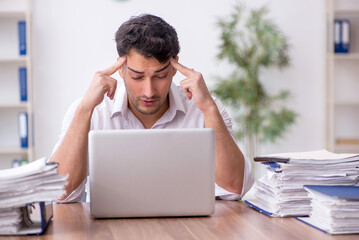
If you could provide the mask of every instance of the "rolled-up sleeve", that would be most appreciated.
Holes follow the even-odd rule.
[[[78,202],[82,199],[85,193],[86,184],[87,180],[87,177],[85,177],[85,178],[81,184],[73,191],[68,195],[66,199],[62,200],[58,200],[55,202],[59,203],[63,203]]]
[[[236,200],[240,199],[250,190],[254,183],[254,178],[252,172],[250,159],[249,158],[245,156],[244,159],[245,161],[244,166],[243,183],[242,190],[241,194],[233,193],[230,192],[220,187],[216,184],[215,189],[215,194],[218,199],[225,200]],[[222,117],[228,130],[235,142],[237,142],[234,136],[234,132],[232,128],[232,121],[229,115],[219,100],[214,98],[215,101]]]
[[[73,103],[72,104],[69,108],[66,113],[63,121],[62,124],[61,132],[59,136],[59,139],[54,148],[51,156],[53,155],[61,144],[70,126],[75,114],[77,108],[81,100],[82,99],[79,99]],[[85,192],[85,188],[87,180],[86,176],[83,181],[74,191],[70,193],[66,199],[62,200],[57,200],[56,202],[60,203],[77,202],[81,200]]]
[[[246,157],[245,158],[245,163],[243,181],[243,185],[241,194],[232,193],[220,187],[216,184],[215,193],[216,197],[222,200],[238,200],[240,199],[250,190],[254,183],[254,179],[251,168],[251,164],[250,160]]]

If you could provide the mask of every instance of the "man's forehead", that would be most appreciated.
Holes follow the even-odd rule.
[[[135,70],[135,72],[143,72],[148,71],[155,72],[159,72],[164,70],[167,69],[170,64],[170,60],[163,62],[159,62],[156,58],[152,57],[147,57],[133,49],[131,49],[127,56],[126,66],[131,70]]]

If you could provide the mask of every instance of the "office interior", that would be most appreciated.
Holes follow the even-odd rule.
[[[281,138],[272,143],[258,144],[257,154],[304,151],[323,149],[333,150],[329,143],[331,123],[328,119],[334,117],[328,113],[328,103],[332,101],[328,92],[328,77],[331,73],[328,66],[328,52],[333,49],[328,42],[331,33],[328,29],[328,5],[350,9],[359,9],[357,1],[334,1],[320,0],[316,1],[250,0],[239,1],[229,0],[218,1],[208,0],[170,2],[162,0],[80,0],[76,1],[64,0],[32,0],[30,4],[31,12],[31,39],[28,47],[31,52],[31,93],[31,109],[32,115],[29,119],[32,131],[31,148],[32,160],[42,157],[50,157],[60,134],[63,117],[71,103],[84,95],[95,72],[113,64],[117,58],[114,35],[119,25],[134,15],[149,13],[161,16],[177,29],[181,50],[179,56],[180,62],[202,73],[209,88],[213,90],[218,77],[224,77],[234,69],[228,62],[217,60],[220,31],[217,24],[219,18],[228,17],[236,3],[243,4],[248,10],[268,6],[268,18],[272,19],[287,37],[290,45],[288,53],[290,57],[290,65],[282,70],[275,68],[265,69],[260,72],[260,78],[267,91],[274,94],[283,89],[291,91],[291,97],[285,105],[298,114],[295,123],[288,128]],[[336,88],[342,90],[337,97],[345,100],[344,96],[349,96],[350,104],[337,112],[345,114],[349,112],[348,118],[335,128],[343,133],[342,138],[359,138],[357,122],[359,115],[357,111],[358,101],[356,90],[359,84],[354,81],[357,71],[354,52],[352,56],[353,62],[342,62],[338,64],[348,64],[351,72],[344,70],[336,74],[348,75],[349,81],[343,86],[336,82]],[[19,141],[17,119],[11,120],[0,118],[1,147],[7,148],[17,147]],[[3,90],[0,104],[7,103],[19,97],[14,97],[11,91],[17,92],[18,85],[9,83],[4,78],[0,80]],[[11,57],[17,57],[17,43],[13,46],[3,35],[8,29],[2,23],[0,40],[1,50]],[[9,167],[12,158],[24,158],[24,152],[7,153],[4,149],[0,163],[0,169]],[[1,0],[0,9],[21,9],[26,0]],[[2,116],[12,116],[19,111],[18,107],[13,108],[4,105],[0,110]],[[355,27],[355,21],[352,22],[351,43],[353,51],[357,50]],[[18,41],[16,29],[9,32],[14,41]],[[184,77],[178,73],[173,81],[178,84]],[[1,67],[1,74],[6,76],[7,63]],[[246,142],[239,140],[238,144],[244,151]],[[121,78],[115,73],[114,78],[121,82]],[[356,146],[349,151],[356,152]]]
[[[41,158],[50,158],[60,135],[64,117],[71,104],[85,94],[95,72],[109,67],[118,59],[114,34],[119,26],[132,16],[148,13],[160,16],[176,29],[180,44],[179,63],[202,73],[209,90],[215,90],[219,78],[225,78],[237,68],[229,62],[219,60],[221,31],[218,24],[219,19],[228,19],[238,4],[248,11],[264,7],[268,10],[266,18],[273,22],[288,40],[289,65],[281,69],[277,67],[263,68],[259,71],[260,82],[269,95],[274,96],[282,90],[289,90],[290,96],[283,104],[297,115],[294,122],[274,142],[257,141],[252,154],[245,139],[237,139],[237,143],[245,155],[251,157],[276,153],[290,153],[326,149],[335,153],[359,153],[359,99],[357,95],[359,70],[359,0],[195,0],[169,1],[159,0],[0,0],[0,170],[16,167]],[[288,210],[310,211],[310,217],[316,212],[306,208],[316,200],[318,205],[322,205],[314,195],[302,205],[302,194],[294,202],[295,194],[282,194],[280,187],[273,191],[275,183],[268,188],[272,195],[266,195],[268,201],[277,206],[289,199],[293,202],[273,212],[262,213],[269,209],[256,206],[259,194],[253,190],[260,185],[260,177],[280,175],[260,164],[251,160],[253,173],[256,180],[255,186],[240,201],[226,201],[216,198],[215,211],[211,216],[178,217],[128,218],[98,220],[91,217],[91,205],[83,199],[78,203],[64,204],[48,203],[53,211],[45,217],[51,220],[40,228],[47,229],[39,239],[104,239],[144,239],[332,239],[357,239],[358,228],[351,234],[337,237],[329,234],[335,232],[332,228],[324,233],[293,218],[304,214],[282,214]],[[334,177],[352,178],[348,185],[358,181],[358,167],[348,173],[345,168],[333,173]],[[329,178],[329,167],[322,163],[319,171],[310,176],[309,182],[315,177]],[[300,166],[296,169],[297,176],[289,181],[298,185],[298,178],[306,174]],[[336,28],[338,20],[346,23],[346,34]],[[241,109],[225,105],[230,115],[234,116]],[[173,81],[178,84],[186,77],[178,72]],[[28,239],[28,236],[0,237],[6,239]],[[121,84],[123,80],[116,72],[113,76]],[[354,222],[357,227],[358,217],[353,207]],[[332,225],[337,228],[344,217]],[[236,121],[232,119],[234,129],[239,127]],[[357,191],[358,186],[343,186],[353,188]],[[6,206],[0,202],[0,210]],[[6,184],[17,184],[10,180]],[[279,182],[283,188],[285,181]],[[2,220],[8,217],[2,214]],[[26,85],[24,94],[24,80]]]

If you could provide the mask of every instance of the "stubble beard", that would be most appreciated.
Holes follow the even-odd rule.
[[[141,110],[140,104],[142,100],[141,99],[151,100],[155,100],[158,101],[162,99],[158,96],[154,96],[150,98],[143,96],[136,98],[136,101],[127,91],[128,98],[132,105],[136,110],[142,114],[147,115],[151,115],[156,113],[161,109],[167,98],[168,94],[166,96],[160,103],[156,108],[151,111],[146,111],[142,109]]]

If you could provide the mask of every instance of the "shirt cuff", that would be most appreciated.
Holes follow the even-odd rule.
[[[230,192],[222,188],[216,184],[216,191],[215,196],[216,194],[216,199],[225,200],[238,200],[240,199],[250,190],[254,183],[254,179],[251,168],[251,163],[249,159],[246,156],[244,157],[245,161],[244,172],[243,179],[243,183],[242,190],[241,194],[233,193]]]
[[[85,188],[87,180],[87,177],[85,177],[85,178],[81,184],[73,191],[72,191],[70,195],[68,195],[66,199],[62,200],[58,200],[55,202],[60,203],[64,203],[79,202],[82,198],[85,192]]]

